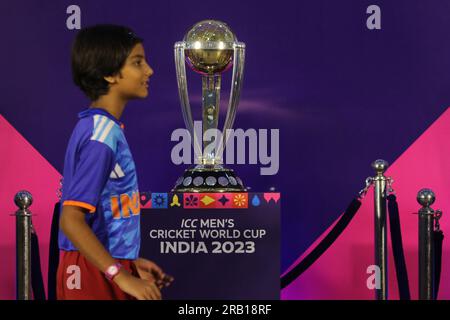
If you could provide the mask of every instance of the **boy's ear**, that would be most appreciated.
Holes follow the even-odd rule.
[[[105,79],[105,82],[106,80],[109,84],[113,84],[117,83],[117,81],[116,76],[107,76],[103,78]]]
[[[118,80],[124,78],[122,77],[122,73],[120,72],[119,71],[116,75],[108,76],[104,77],[105,81],[106,81],[110,84],[116,84],[118,82],[120,81]]]

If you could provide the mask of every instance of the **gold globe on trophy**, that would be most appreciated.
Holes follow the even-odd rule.
[[[232,128],[234,121],[238,104],[243,76],[245,53],[245,44],[237,41],[236,37],[229,27],[224,23],[216,20],[205,20],[194,25],[186,34],[183,41],[175,43],[175,61],[179,94],[183,116],[186,127],[190,132],[195,153],[198,157],[196,166],[186,170],[183,176],[178,179],[172,192],[241,192],[246,190],[240,178],[236,176],[233,170],[223,167],[222,151],[226,145],[227,130]],[[185,62],[196,72],[202,75],[202,138],[200,143],[195,139],[194,124],[188,95]],[[214,140],[206,140],[204,133],[210,129],[217,129],[218,125],[220,102],[221,74],[232,68],[233,67],[230,97],[226,116],[222,132],[225,138],[219,142]],[[211,149],[211,143],[216,144]]]

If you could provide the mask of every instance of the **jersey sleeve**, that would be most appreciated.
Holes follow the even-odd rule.
[[[101,194],[108,180],[114,164],[114,152],[108,145],[94,140],[91,140],[84,145],[80,151],[78,160],[75,168],[74,175],[68,189],[63,191],[66,193],[63,205],[72,205],[88,209],[91,214],[96,211],[96,207],[100,199]]]

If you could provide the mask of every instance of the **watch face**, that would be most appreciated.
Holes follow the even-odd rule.
[[[110,280],[112,280],[119,272],[122,266],[120,263],[117,263],[108,267],[105,273],[106,278],[107,278]]]
[[[114,265],[115,266],[110,266],[107,271],[108,274],[111,275],[115,275],[118,271],[118,267]]]

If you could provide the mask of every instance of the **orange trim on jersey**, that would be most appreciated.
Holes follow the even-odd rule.
[[[124,129],[125,128],[124,124],[120,124],[121,129]]]
[[[94,213],[96,211],[96,207],[95,207],[90,204],[83,202],[71,200],[66,200],[65,202],[64,200],[63,206],[66,205],[76,206],[84,208],[89,210],[90,213]]]

